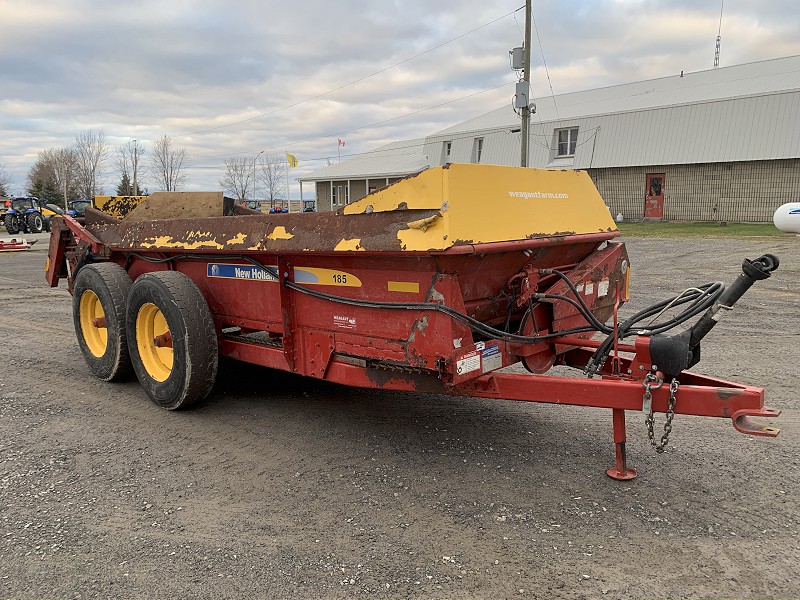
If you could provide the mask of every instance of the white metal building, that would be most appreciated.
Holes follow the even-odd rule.
[[[429,167],[429,162],[423,154],[424,138],[391,143],[367,153],[322,168],[303,178],[298,179],[301,185],[301,198],[303,194],[303,183],[314,182],[316,191],[316,204],[319,211],[332,210],[361,198],[371,192],[386,186],[406,176],[420,172]]]
[[[572,93],[537,100],[530,131],[529,158],[530,167],[587,169],[614,215],[621,211],[626,219],[652,218],[731,221],[769,221],[778,205],[800,198],[800,55]],[[392,144],[394,155],[385,148],[375,152],[383,161],[382,168],[396,176],[451,162],[475,162],[510,165],[520,164],[520,118],[507,106],[428,136],[422,144],[416,140]],[[304,178],[317,183],[317,195],[327,182],[328,190],[340,174],[330,166]],[[352,180],[359,177],[359,165],[369,165],[372,153],[335,165]],[[351,191],[345,201],[354,201],[367,193],[370,186]],[[370,167],[360,177],[372,176]]]

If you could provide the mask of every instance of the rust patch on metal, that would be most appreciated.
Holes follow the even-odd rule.
[[[417,331],[424,335],[424,333],[428,326],[428,316],[424,315],[421,319],[415,320],[408,338],[407,343],[410,344],[414,343],[416,336]]]
[[[415,391],[433,393],[446,393],[446,389],[435,375],[431,374],[415,372],[402,372],[392,371],[371,367],[367,367],[365,373],[367,377],[374,386],[378,388],[382,388],[394,381],[402,381],[408,383]]]
[[[89,227],[103,223],[112,224],[116,224],[120,222],[120,219],[97,209],[91,207],[87,207],[84,216],[84,226]]]
[[[732,388],[718,388],[716,392],[717,396],[722,400],[728,400],[731,398],[737,397],[743,393],[743,390]]]
[[[575,231],[557,231],[559,232],[541,233],[532,233],[527,235],[525,239],[535,239],[542,238],[555,237],[554,242],[558,242],[563,241],[563,237],[577,235]]]
[[[406,351],[406,358],[411,365],[422,368],[426,368],[429,366],[426,357],[414,348]]]
[[[334,213],[293,213],[277,215],[264,214],[137,221],[105,219],[86,224],[89,231],[113,250],[125,250],[191,247],[246,252],[309,252],[335,252],[342,240],[359,240],[357,250],[376,251],[402,251],[401,244],[397,237],[398,231],[406,229],[409,218],[424,219],[438,214],[436,209],[415,209],[402,212],[387,212],[367,214],[341,215]]]

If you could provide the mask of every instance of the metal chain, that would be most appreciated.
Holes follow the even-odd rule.
[[[663,453],[668,443],[670,434],[672,430],[672,423],[674,416],[674,410],[676,403],[679,384],[676,378],[673,378],[668,391],[670,391],[668,409],[666,413],[666,420],[664,426],[664,432],[661,438],[660,443],[656,443],[654,429],[654,414],[652,408],[652,395],[650,391],[651,374],[648,374],[645,379],[645,391],[643,399],[643,405],[650,407],[647,411],[646,423],[648,436],[651,444],[657,453]]]

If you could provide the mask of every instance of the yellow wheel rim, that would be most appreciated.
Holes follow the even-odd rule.
[[[139,308],[136,320],[136,335],[138,351],[142,363],[150,377],[159,382],[165,381],[171,375],[173,364],[173,347],[156,346],[156,337],[163,336],[170,331],[163,314],[157,306],[151,303],[147,303]]]
[[[79,316],[82,335],[86,345],[92,355],[98,358],[102,357],[106,353],[107,345],[107,330],[105,320],[105,314],[98,296],[92,290],[86,290],[81,295],[79,307]]]

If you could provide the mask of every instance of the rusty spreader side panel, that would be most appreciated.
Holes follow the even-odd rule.
[[[335,213],[299,213],[272,215],[264,214],[241,216],[154,220],[129,222],[128,218],[116,223],[94,223],[86,226],[110,248],[116,250],[164,250],[173,249],[199,251],[271,252],[328,252],[345,250],[379,252],[401,252],[403,248],[397,233],[408,228],[408,222],[436,215],[437,210],[408,210],[366,215],[341,216]]]

